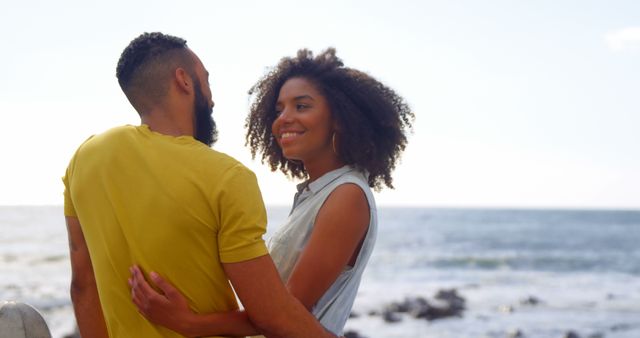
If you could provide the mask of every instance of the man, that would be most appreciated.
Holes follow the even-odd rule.
[[[157,271],[184,293],[193,309],[199,312],[231,311],[238,308],[230,281],[252,322],[268,336],[287,337],[331,337],[296,299],[290,296],[280,280],[262,239],[266,225],[266,213],[254,174],[236,160],[209,147],[216,141],[216,127],[211,115],[213,106],[207,70],[182,39],[158,33],[145,33],[132,41],[122,54],[117,67],[117,79],[126,96],[141,118],[141,126],[121,126],[92,137],[83,143],[72,158],[65,176],[65,213],[69,237],[72,272],[71,295],[81,336],[91,338],[108,337],[180,337],[177,333],[148,323],[137,311],[131,299],[127,283],[130,265],[137,264],[145,271]]]

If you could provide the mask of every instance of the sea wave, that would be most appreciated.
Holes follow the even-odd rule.
[[[524,255],[520,254],[510,255],[483,256],[461,255],[417,259],[411,264],[415,267],[427,267],[443,269],[448,269],[513,270],[524,270],[566,272],[577,272],[581,271],[592,272],[612,272],[625,273],[633,275],[640,275],[640,253],[623,255],[619,253],[608,254],[574,255],[564,252],[539,255]]]

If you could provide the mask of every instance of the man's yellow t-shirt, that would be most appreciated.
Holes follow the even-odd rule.
[[[110,337],[125,338],[181,337],[174,332],[151,324],[138,313],[131,299],[128,282],[130,265],[137,264],[146,272],[156,271],[174,285],[187,297],[191,307],[200,313],[236,310],[238,305],[221,264],[244,261],[268,254],[262,237],[266,229],[266,213],[255,175],[235,159],[213,150],[190,136],[173,137],[153,132],[146,125],[118,127],[92,137],[80,146],[70,163],[65,176],[65,215],[79,218],[90,253],[102,306]]]

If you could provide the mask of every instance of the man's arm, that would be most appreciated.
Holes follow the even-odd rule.
[[[101,338],[109,338],[100,303],[93,269],[88,250],[79,221],[76,217],[71,217],[67,216],[66,220],[69,242],[72,277],[70,289],[70,293],[79,330],[82,337]]]
[[[253,324],[267,337],[296,338],[335,338],[336,336],[326,330],[319,323],[298,300],[289,293],[281,281],[270,255],[265,255],[254,259],[236,263],[227,263],[223,264],[226,273]]]

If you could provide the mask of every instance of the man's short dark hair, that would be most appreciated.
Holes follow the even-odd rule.
[[[121,88],[136,110],[142,114],[148,104],[155,104],[166,95],[169,87],[169,80],[177,67],[182,67],[194,77],[194,60],[189,51],[186,40],[181,38],[157,32],[144,33],[131,41],[121,54],[116,70],[116,76]]]

